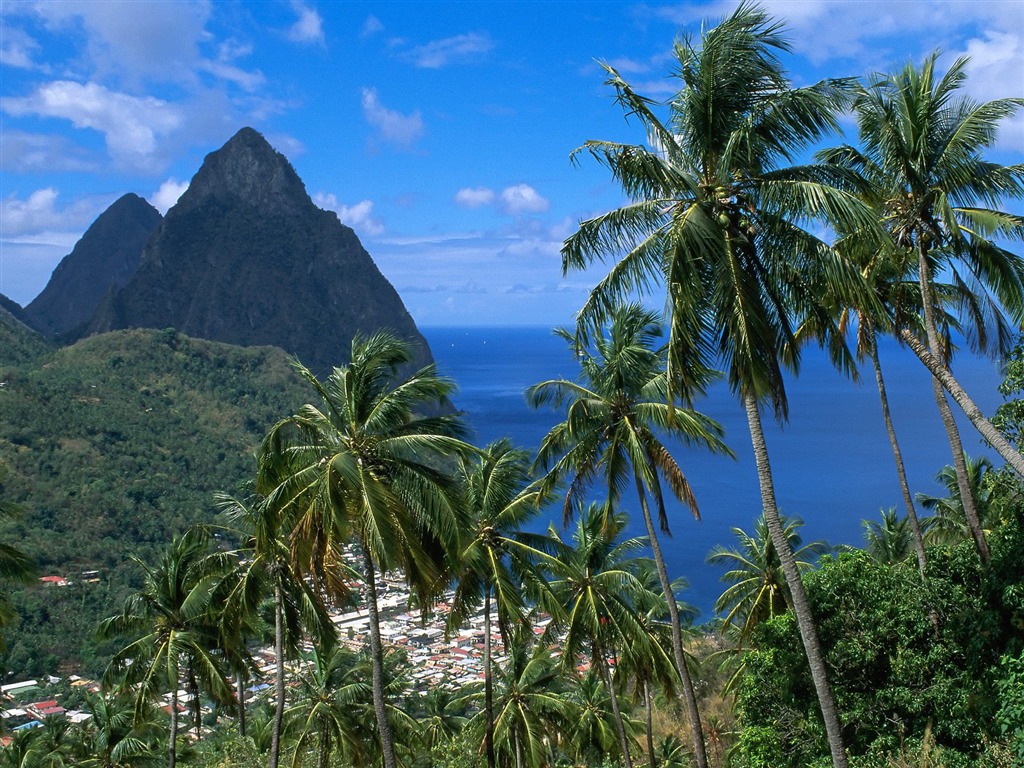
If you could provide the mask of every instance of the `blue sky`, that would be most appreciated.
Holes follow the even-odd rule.
[[[43,288],[53,268],[101,211],[125,192],[136,192],[165,212],[209,153],[245,125],[254,127],[291,161],[314,201],[352,226],[421,325],[569,324],[598,273],[561,275],[558,248],[580,220],[617,206],[622,199],[602,168],[584,158],[574,167],[568,154],[587,139],[644,140],[615,105],[596,60],[610,62],[643,94],[663,99],[674,90],[669,74],[673,39],[733,10],[735,2],[324,2],[284,0],[22,2],[5,0],[0,5],[0,290],[24,306]],[[1024,95],[1024,1],[846,0],[765,2],[765,7],[788,25],[795,52],[786,61],[795,83],[888,70],[940,48],[947,60],[964,53],[972,56],[968,91],[978,99]],[[1024,116],[1005,126],[994,158],[1019,163],[1024,155]]]

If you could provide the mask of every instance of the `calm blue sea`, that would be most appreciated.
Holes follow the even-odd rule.
[[[853,382],[834,371],[816,350],[807,352],[799,376],[789,382],[790,422],[782,427],[766,416],[765,427],[779,504],[784,514],[805,520],[804,540],[824,539],[832,543],[861,544],[862,519],[877,518],[880,509],[902,504],[872,371],[865,365],[860,382]],[[480,446],[507,434],[521,447],[534,451],[547,430],[561,418],[555,411],[529,409],[522,394],[526,388],[545,379],[576,376],[575,364],[564,343],[547,328],[469,328],[435,327],[422,329],[442,372],[459,382],[456,406],[465,412]],[[679,445],[673,453],[696,492],[702,519],[696,522],[687,510],[676,506],[672,520],[673,538],[663,543],[672,576],[685,576],[690,586],[684,597],[701,610],[701,621],[712,617],[714,601],[722,589],[719,570],[704,561],[715,544],[732,545],[732,526],[751,531],[754,519],[760,514],[760,498],[745,414],[722,382],[696,408],[724,424],[728,444],[737,455],[735,460]],[[912,492],[940,493],[935,475],[952,457],[935,407],[927,372],[912,354],[885,340],[880,351],[894,421],[903,451]],[[981,409],[990,415],[1002,400],[995,388],[1002,379],[995,363],[961,353],[953,369]],[[963,444],[970,455],[989,454],[965,418],[961,422]],[[643,523],[636,514],[630,534],[643,535]],[[551,517],[560,523],[560,508]]]

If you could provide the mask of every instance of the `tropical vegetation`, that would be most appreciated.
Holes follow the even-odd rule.
[[[323,375],[267,350],[238,350],[187,339],[172,330],[113,333],[60,350],[22,340],[3,371],[0,453],[0,595],[0,628],[83,632],[84,615],[107,611],[91,640],[90,677],[7,688],[24,708],[9,707],[0,766],[412,767],[687,766],[726,768],[1013,766],[1024,760],[1024,461],[1019,454],[1024,418],[1024,346],[1010,344],[1024,313],[1024,268],[1006,242],[1024,236],[1024,217],[1000,210],[1008,199],[1024,196],[1024,166],[985,161],[999,123],[1024,105],[1019,98],[978,105],[963,97],[964,60],[941,74],[937,55],[894,73],[793,87],[782,64],[789,47],[782,24],[745,1],[723,20],[674,44],[673,97],[661,104],[637,92],[612,65],[604,68],[626,117],[641,124],[641,143],[587,141],[573,156],[595,158],[622,188],[625,204],[582,222],[562,247],[563,271],[608,265],[571,329],[556,330],[578,375],[539,382],[525,393],[531,406],[555,408],[560,419],[535,447],[519,447],[508,438],[475,447],[467,419],[451,405],[456,385],[432,365],[415,369],[416,350],[386,329],[354,337],[345,363]],[[898,471],[904,510],[867,511],[862,547],[803,541],[800,520],[779,510],[762,417],[788,418],[787,386],[811,344],[850,377],[870,358]],[[706,555],[723,582],[712,621],[694,627],[681,574],[668,573],[668,536],[694,523],[672,518],[679,507],[701,518],[682,449],[732,453],[721,427],[697,408],[720,379],[746,415],[762,507]],[[890,334],[928,365],[953,452],[951,467],[937,468],[941,494],[911,494],[885,393],[876,339]],[[36,500],[47,526],[59,501],[81,525],[81,568],[122,558],[90,504],[123,511],[123,526],[140,542],[125,579],[90,592],[91,578],[50,598],[34,581],[33,561],[56,562],[32,521]],[[979,415],[950,369],[956,334],[1005,360],[1004,405],[991,420]],[[965,409],[1006,466],[964,454],[945,393]],[[115,497],[88,478],[89,457],[102,451],[123,475]],[[856,114],[860,143],[825,149],[845,109]],[[43,647],[19,630],[7,664]],[[39,672],[68,671],[72,657],[46,651]],[[189,495],[171,496],[175,476],[199,475]],[[78,624],[47,620],[78,600]],[[152,455],[135,457],[125,446],[136,433]],[[225,393],[241,410],[202,406]],[[60,438],[73,425],[85,438]]]

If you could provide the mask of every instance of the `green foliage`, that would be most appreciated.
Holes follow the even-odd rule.
[[[992,724],[1015,723],[1015,704],[1003,705],[996,684],[1001,679],[1011,692],[1021,668],[1005,661],[1000,679],[999,655],[1020,652],[1024,565],[1019,556],[1024,539],[1020,524],[1006,524],[991,536],[992,561],[981,567],[970,543],[930,551],[926,586],[922,586],[915,562],[909,558],[893,566],[880,563],[863,551],[849,551],[823,561],[821,568],[805,577],[843,726],[851,755],[874,759],[861,765],[889,765],[878,761],[906,753],[909,744],[931,743],[943,762],[921,764],[951,766],[993,759],[990,744],[1010,737]],[[738,690],[744,728],[739,742],[748,766],[805,766],[828,754],[807,666],[799,650],[799,636],[791,613],[762,624],[754,636],[756,648],[745,655],[746,667]]]
[[[9,651],[0,663],[20,674],[39,674],[66,663],[98,675],[112,649],[92,649],[92,631],[99,618],[114,611],[140,580],[129,559],[132,554],[151,561],[170,539],[192,523],[212,521],[210,498],[215,490],[240,486],[251,473],[253,451],[274,420],[301,401],[301,385],[282,351],[270,348],[245,349],[189,338],[171,331],[137,330],[100,335],[4,370],[5,385],[0,391],[0,459],[12,469],[3,497],[26,508],[25,516],[0,528],[0,538],[14,541],[40,564],[42,575],[62,575],[73,581],[72,587],[16,590],[10,597],[21,617],[12,628]],[[86,582],[83,573],[96,570],[100,582]]]
[[[1020,764],[1024,764],[1024,654],[1016,657],[1007,656],[1002,659],[1000,667],[1000,676],[996,682],[996,688],[1000,704],[996,716],[996,724],[1002,737],[1007,740],[1014,756]]]

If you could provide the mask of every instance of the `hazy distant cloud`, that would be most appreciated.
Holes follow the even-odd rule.
[[[364,116],[368,123],[377,129],[380,135],[384,140],[404,148],[410,147],[424,133],[424,125],[419,110],[408,115],[386,108],[380,102],[376,88],[362,88],[362,105]]]
[[[297,20],[287,32],[288,39],[294,42],[324,44],[323,21],[319,12],[299,0],[292,0],[291,6],[298,16]]]
[[[380,221],[372,217],[374,203],[369,200],[364,200],[351,206],[340,204],[334,194],[318,193],[312,197],[316,205],[322,209],[334,211],[338,216],[339,220],[360,234],[368,236],[376,236],[384,233],[384,226]]]
[[[179,81],[192,79],[195,63],[200,60],[199,46],[209,38],[205,26],[212,12],[212,5],[208,0],[146,3],[143,11],[135,0],[108,0],[102,3],[91,0],[70,0],[61,3],[52,2],[38,3],[32,7],[55,29],[80,24],[86,35],[86,54],[100,76],[115,72],[130,80],[151,79]]]
[[[244,90],[251,92],[255,91],[265,84],[266,79],[262,72],[257,69],[250,71],[238,66],[236,62],[240,59],[250,56],[253,51],[252,45],[243,43],[233,39],[229,39],[222,42],[218,47],[217,58],[213,60],[201,60],[196,64],[197,70],[207,72],[222,80],[234,83]]]
[[[550,205],[548,200],[537,193],[535,189],[524,183],[502,189],[499,197],[502,209],[507,213],[515,215],[527,213],[541,213],[547,211]]]
[[[624,57],[619,57],[604,62],[622,74],[631,74],[647,72],[652,68],[650,63]]]
[[[376,16],[371,15],[366,18],[360,30],[360,38],[367,38],[384,31],[385,28],[383,24]]]
[[[93,157],[84,149],[75,145],[64,136],[55,134],[38,134],[7,129],[0,131],[0,170],[7,172],[40,172],[51,173],[59,171],[93,172],[100,166],[99,158]]]
[[[0,236],[4,241],[13,241],[73,245],[87,226],[109,203],[98,204],[95,199],[84,198],[60,209],[57,205],[59,194],[55,188],[47,187],[31,193],[24,201],[12,195],[0,201],[0,221],[2,225]]]
[[[127,164],[145,166],[157,148],[158,138],[168,134],[181,125],[183,117],[179,108],[155,97],[138,97],[112,91],[95,83],[84,84],[68,81],[55,81],[43,85],[31,96],[6,98],[0,101],[0,109],[12,116],[32,115],[68,119],[77,128],[92,129],[104,134],[108,150],[113,158]]]
[[[166,214],[171,207],[176,204],[183,193],[189,188],[189,181],[180,182],[176,179],[172,177],[163,182],[157,191],[152,194],[149,201],[161,214]]]
[[[39,47],[35,40],[22,30],[9,24],[5,24],[3,39],[0,42],[0,65],[23,69],[36,69],[40,67],[33,60],[33,55]]]
[[[462,207],[471,208],[477,208],[492,203],[495,198],[495,194],[493,190],[483,187],[475,188],[464,188],[457,191],[454,198],[455,202]]]
[[[475,60],[478,55],[486,53],[493,49],[494,43],[487,34],[472,32],[429,42],[412,48],[407,55],[417,67],[423,68],[436,69],[452,64]]]

